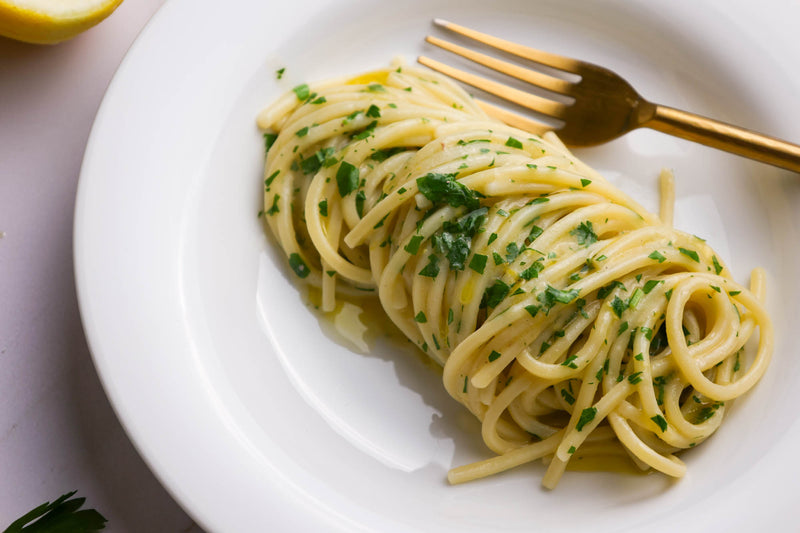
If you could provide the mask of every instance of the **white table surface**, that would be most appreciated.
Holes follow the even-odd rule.
[[[54,46],[27,45],[0,37],[0,479],[0,530],[35,506],[74,489],[108,519],[107,532],[197,532],[201,531],[162,487],[135,450],[111,408],[94,369],[81,324],[73,281],[72,228],[75,195],[82,157],[94,117],[110,79],[132,41],[164,0],[127,0],[102,24],[71,40]]]

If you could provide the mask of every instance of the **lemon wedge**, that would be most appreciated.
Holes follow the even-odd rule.
[[[52,44],[71,38],[95,25],[112,13],[122,0],[0,0],[0,35],[21,41],[40,44]]]

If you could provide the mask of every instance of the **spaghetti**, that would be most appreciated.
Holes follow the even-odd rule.
[[[750,289],[735,282],[723,262],[705,242],[671,227],[671,202],[662,202],[662,218],[650,213],[572,155],[553,134],[532,135],[488,118],[466,93],[449,80],[428,71],[403,66],[309,87],[301,84],[258,115],[267,143],[264,216],[298,278],[321,289],[323,310],[333,310],[337,296],[375,291],[389,317],[411,341],[442,367],[445,389],[482,422],[482,438],[497,456],[451,470],[449,480],[458,483],[486,476],[541,458],[548,466],[542,485],[554,488],[571,459],[629,457],[637,466],[680,478],[686,466],[674,453],[701,443],[718,429],[730,401],[748,391],[765,372],[772,352],[772,326],[763,306],[763,272],[755,269]],[[664,175],[661,188],[671,191],[670,175]]]

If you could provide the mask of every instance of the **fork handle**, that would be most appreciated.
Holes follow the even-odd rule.
[[[660,105],[655,105],[654,114],[640,125],[643,126],[752,159],[800,173],[800,146],[752,131],[691,113]]]

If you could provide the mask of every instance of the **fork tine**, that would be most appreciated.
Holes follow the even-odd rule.
[[[542,88],[560,94],[569,95],[574,86],[571,82],[498,59],[487,55],[429,35],[425,40],[431,44],[499,72]]]
[[[583,63],[574,59],[535,49],[492,36],[442,19],[436,18],[433,24],[474,40],[486,45],[529,60],[570,73],[579,74]]]
[[[513,112],[484,101],[476,99],[476,103],[490,116],[512,127],[520,129],[534,134],[541,135],[548,131],[552,131],[556,128],[552,126]]]
[[[482,90],[486,92],[534,111],[555,118],[563,118],[568,108],[566,105],[510,87],[505,85],[449,66],[421,55],[418,59],[419,63],[457,80]]]

